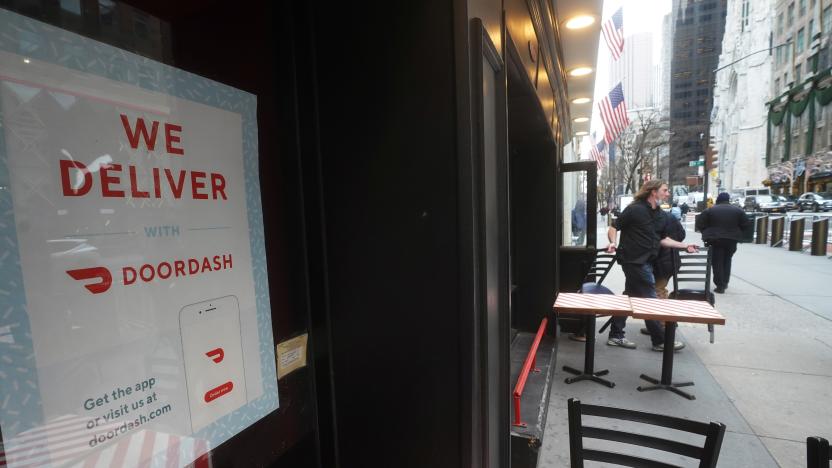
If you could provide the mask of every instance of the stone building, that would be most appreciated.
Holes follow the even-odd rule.
[[[771,186],[775,193],[800,194],[807,191],[824,192],[832,190],[832,105],[832,88],[830,40],[832,29],[832,3],[819,0],[777,0],[775,7],[773,41],[775,47],[772,77],[772,99],[767,102],[768,112],[767,146],[766,159],[768,174],[765,184]]]
[[[711,126],[712,143],[718,151],[718,165],[711,172],[711,187],[730,191],[744,187],[760,186],[766,177],[766,146],[765,141],[767,114],[765,103],[770,95],[770,81],[772,65],[772,55],[768,52],[772,21],[770,13],[774,6],[774,0],[729,0],[722,49],[717,70]]]

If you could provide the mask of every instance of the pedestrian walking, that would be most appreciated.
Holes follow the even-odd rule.
[[[705,211],[697,218],[696,229],[702,233],[703,242],[712,249],[712,260],[713,280],[716,287],[714,293],[724,293],[729,283],[731,272],[732,257],[736,251],[738,242],[743,238],[742,231],[749,226],[750,222],[742,209],[730,204],[730,197],[728,193],[724,192],[719,194],[715,205]]]
[[[586,202],[581,198],[576,203],[571,215],[572,235],[573,245],[584,245],[587,223],[587,212]]]
[[[659,207],[660,203],[668,198],[669,192],[666,184],[658,180],[653,180],[645,183],[634,197],[634,201],[628,205],[608,231],[609,245],[606,252],[614,253],[625,274],[625,293],[632,297],[657,298],[655,277],[653,269],[654,263],[658,256],[660,247],[684,249],[693,254],[698,250],[695,245],[682,243],[673,239],[668,235],[666,215]],[[607,345],[632,349],[637,345],[625,338],[626,317],[612,317]],[[651,338],[652,349],[656,351],[664,351],[664,329],[658,321],[645,320]],[[684,347],[684,343],[676,342],[672,345],[678,350]],[[621,232],[620,244],[616,245],[617,231]]]

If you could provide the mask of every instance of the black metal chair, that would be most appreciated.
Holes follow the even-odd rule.
[[[676,271],[673,276],[673,290],[670,294],[670,298],[679,299],[704,300],[708,302],[713,306],[716,300],[711,290],[711,277],[712,251],[707,247],[700,247],[700,252],[692,254],[680,252],[678,258],[680,264],[676,264],[677,257],[673,255],[673,261]],[[693,283],[687,287],[681,286]]]
[[[589,271],[585,277],[583,283],[593,282],[600,286],[616,262],[614,254],[598,253]]]
[[[583,448],[583,438],[600,439],[634,445],[672,453],[700,460],[699,467],[716,467],[726,427],[723,423],[705,423],[679,418],[656,414],[604,406],[582,404],[578,399],[568,399],[568,408],[571,468],[582,468],[584,461],[595,461],[633,467],[646,467],[667,468],[677,466],[637,456],[602,450],[588,449]],[[673,440],[617,430],[583,425],[582,420],[583,415],[630,421],[664,427],[676,430],[706,436],[703,447]]]
[[[832,460],[832,452],[828,440],[821,437],[807,437],[807,468],[830,468],[830,460]]]
[[[711,291],[712,251],[707,247],[700,247],[700,252],[693,254],[689,254],[683,251],[678,256],[679,261],[678,268],[676,262],[677,256],[673,256],[674,271],[673,280],[673,291],[669,293],[669,299],[696,300],[705,300],[713,307],[715,303],[715,294]],[[713,343],[715,331],[714,325],[709,324],[710,342]],[[691,285],[686,287],[680,285]]]
[[[598,251],[592,265],[582,281],[582,288],[577,292],[585,292],[588,283],[600,286],[616,262],[614,254],[600,253],[604,251]],[[562,331],[568,331],[573,332],[578,335],[586,335],[586,323],[583,317],[576,314],[560,314],[557,319]],[[607,321],[604,328],[610,323]]]

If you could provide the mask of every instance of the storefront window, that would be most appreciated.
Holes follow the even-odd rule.
[[[97,460],[113,460],[113,466],[182,466],[207,459],[208,453],[279,408],[275,349],[269,293],[259,172],[257,95],[169,66],[171,54],[168,23],[121,3],[60,0],[60,9],[29,8],[51,24],[0,8],[0,29],[6,32],[0,40],[0,233],[6,241],[0,277],[5,290],[1,359],[0,424],[6,466],[93,466]],[[85,29],[78,17],[102,19],[96,33],[110,45],[54,25]]]
[[[575,172],[565,172],[563,176],[563,181],[564,185],[563,190],[563,205],[564,221],[563,244],[567,246],[586,246],[587,230],[587,211],[593,215],[595,212],[595,207],[587,208],[587,177],[585,171],[577,171]]]

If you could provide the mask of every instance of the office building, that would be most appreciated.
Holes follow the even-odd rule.
[[[710,115],[712,106],[713,70],[717,68],[725,23],[727,0],[709,0],[705,1],[673,0],[673,55],[671,59],[671,80],[670,129],[672,133],[670,159],[670,180],[673,185],[699,186],[702,182],[688,177],[698,175],[697,167],[690,167],[689,163],[702,157],[710,134]]]

